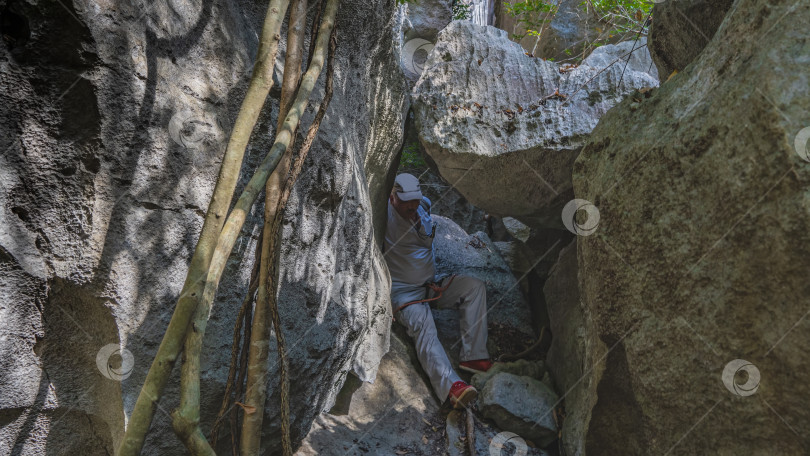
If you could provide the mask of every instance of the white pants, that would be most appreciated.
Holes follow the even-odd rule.
[[[433,302],[440,308],[458,308],[461,312],[460,319],[461,345],[460,360],[465,361],[490,358],[486,349],[487,335],[486,285],[476,278],[464,276],[456,276],[441,298]],[[407,329],[408,334],[414,341],[419,361],[429,378],[436,394],[442,402],[446,399],[453,383],[461,380],[453,368],[450,361],[439,340],[429,303],[417,303],[409,306],[399,312],[394,318]],[[392,283],[392,303],[395,310],[404,303],[425,298],[425,288]],[[430,290],[428,298],[436,297],[436,293]],[[445,278],[440,285],[445,286],[450,278]]]

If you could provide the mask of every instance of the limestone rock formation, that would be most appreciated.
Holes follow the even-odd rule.
[[[592,366],[585,365],[585,357],[586,347],[593,347],[590,351],[599,350],[604,351],[604,343],[597,338],[593,322],[586,314],[580,299],[577,269],[577,245],[575,240],[563,249],[544,286],[545,300],[549,318],[552,341],[546,358],[548,369],[551,373],[557,390],[565,394],[565,408],[566,414],[562,429],[562,442],[568,455],[584,455],[584,438],[587,434],[590,411],[596,401],[596,391],[593,387],[593,375],[590,371]]]
[[[551,412],[558,400],[557,395],[544,384],[538,380],[528,377],[503,372],[495,375],[486,383],[479,398],[480,408],[483,416],[496,422],[501,429],[513,432],[522,437],[529,440],[542,447],[546,446],[557,438],[556,426]]]
[[[439,413],[440,405],[435,399],[426,376],[419,371],[415,350],[409,338],[401,331],[392,333],[390,350],[385,356],[380,366],[379,374],[373,384],[364,383],[352,395],[349,408],[344,414],[323,413],[317,417],[296,456],[348,454],[407,454],[444,454],[445,442],[431,427],[433,422],[440,423]],[[429,437],[423,442],[422,435]]]
[[[112,454],[175,305],[201,225],[228,135],[246,88],[267,2],[198,2],[145,4],[130,1],[102,4],[82,1],[59,3],[16,1],[2,8],[3,39],[0,49],[0,174],[0,320],[0,454]],[[407,91],[394,50],[393,2],[343,1],[337,22],[338,36],[334,96],[284,218],[282,259],[281,316],[290,349],[293,440],[298,442],[316,414],[329,405],[349,369],[370,380],[387,345],[390,317],[387,271],[376,244],[373,226],[383,229],[387,179],[401,139]],[[245,290],[262,211],[258,206],[244,228],[213,309],[203,350],[202,419],[206,433],[219,406],[228,368],[233,323]],[[167,413],[177,405],[177,376],[173,378],[157,413],[143,454],[178,454],[183,451],[170,426]],[[250,175],[271,144],[279,93],[273,91],[249,149],[242,175]],[[278,393],[273,380],[269,381],[265,451],[271,453],[278,443]],[[323,93],[323,76],[302,121],[302,130],[310,124]],[[275,363],[268,378],[277,378]],[[97,363],[98,353],[111,355]],[[100,351],[110,343],[113,351]]]
[[[530,361],[522,359],[512,362],[496,362],[489,371],[473,375],[471,382],[477,389],[482,390],[488,381],[498,374],[504,372],[519,376],[524,376],[536,379],[541,380],[546,372],[545,366],[542,361]]]
[[[485,421],[474,415],[474,428],[475,450],[477,455],[494,455],[549,456],[548,452],[536,447],[530,447],[522,437],[508,431],[500,431],[495,427],[491,426]],[[464,411],[453,410],[447,416],[446,424],[444,428],[447,441],[447,456],[462,456],[469,455],[467,439],[467,423]]]
[[[453,20],[452,11],[452,0],[422,0],[417,2],[405,3],[400,6],[401,14],[401,31],[404,42],[416,38],[421,38],[431,42],[435,43],[439,32],[449,24]]]
[[[585,369],[593,368],[591,389],[598,394],[585,439],[587,453],[721,454],[808,454],[810,414],[808,407],[810,366],[810,333],[807,328],[810,288],[806,277],[810,263],[809,160],[807,143],[810,97],[805,58],[810,52],[803,24],[810,22],[810,5],[805,3],[738,0],[698,59],[640,102],[626,100],[603,117],[574,166],[575,196],[592,202],[601,214],[597,232],[577,239],[581,300],[596,325],[586,339],[603,341],[608,352],[585,345]]]
[[[674,70],[681,71],[698,56],[714,35],[732,4],[733,0],[680,0],[656,3],[653,10],[653,20],[650,30],[650,54],[658,70],[658,75],[663,83]]]
[[[408,2],[400,5],[397,17],[400,48],[400,57],[403,74],[411,86],[419,79],[428,55],[437,40],[438,33],[448,25],[453,19],[451,0],[421,0],[416,2]]]
[[[649,72],[651,61],[644,47],[633,53],[623,79],[619,80],[624,64],[609,65],[633,49],[633,42],[600,47],[577,68],[566,70],[554,63],[526,56],[522,48],[508,39],[505,31],[457,20],[443,30],[413,91],[412,100],[420,141],[436,163],[443,178],[454,185],[470,202],[492,214],[511,216],[532,227],[562,227],[560,216],[561,207],[572,198],[571,167],[583,144],[600,117],[633,89],[658,84],[657,78]]]

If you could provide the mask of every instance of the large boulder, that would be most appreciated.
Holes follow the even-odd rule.
[[[435,398],[426,375],[420,368],[413,344],[403,330],[391,333],[391,348],[381,362],[378,375],[374,383],[363,383],[351,396],[350,403],[344,413],[322,413],[316,419],[296,455],[303,456],[348,454],[445,454],[446,444],[439,431],[441,421],[440,404]]]
[[[398,24],[400,59],[402,71],[410,86],[416,83],[424,67],[428,55],[435,43],[439,32],[443,29],[453,20],[452,5],[452,0],[422,0],[414,2],[406,2],[399,6],[397,17]]]
[[[810,254],[808,119],[810,100],[806,57],[810,52],[805,26],[810,20],[810,5],[804,3],[739,0],[698,58],[663,86],[639,101],[626,100],[603,117],[574,166],[574,194],[598,207],[600,222],[594,234],[577,238],[580,292],[584,310],[596,323],[585,340],[602,340],[607,348],[585,346],[585,373],[599,398],[591,412],[585,446],[588,453],[703,454],[807,454],[810,450],[810,410],[806,405],[810,387],[804,379],[810,376],[810,334],[807,330]]]
[[[734,0],[680,0],[660,2],[656,3],[653,10],[653,21],[650,29],[649,40],[649,51],[658,71],[659,77],[663,83],[674,71],[681,71],[698,56],[714,35],[732,4]]]
[[[229,132],[246,90],[267,3],[221,1],[142,4],[133,0],[102,5],[80,1],[63,3],[21,2],[3,3],[0,54],[0,128],[4,133],[0,141],[0,272],[0,454],[112,454],[120,441],[124,427],[177,300],[210,197]],[[280,301],[281,321],[290,346],[292,439],[299,442],[317,413],[329,406],[349,370],[370,381],[387,346],[390,318],[387,270],[377,246],[385,217],[386,181],[401,140],[407,93],[393,46],[395,25],[393,2],[343,1],[337,20],[338,40],[334,97],[284,216]],[[202,356],[202,423],[206,434],[219,407],[227,376],[234,321],[246,289],[262,212],[260,204],[250,216],[227,269],[208,326]],[[178,454],[184,451],[172,432],[167,413],[177,405],[178,368],[157,411],[143,454]],[[270,145],[276,121],[279,91],[274,89],[251,143],[237,191],[241,190]],[[279,435],[279,392],[270,380],[263,452],[275,453]],[[324,91],[321,77],[301,125],[310,124]],[[268,378],[278,378],[275,362]]]
[[[529,226],[562,228],[560,209],[572,198],[571,167],[583,144],[601,116],[635,88],[658,85],[655,75],[647,72],[652,63],[644,48],[633,53],[622,80],[623,64],[614,64],[619,57],[629,53],[635,44],[631,42],[600,47],[577,68],[562,71],[558,64],[526,56],[519,45],[509,40],[505,31],[457,20],[443,30],[413,91],[412,100],[420,142],[436,163],[442,176],[456,188],[473,204],[492,214],[513,216]]]
[[[500,428],[517,434],[523,438],[527,439],[542,447],[546,446],[557,438],[557,434],[553,409],[558,404],[558,397],[553,391],[540,381],[526,376],[520,376],[505,372],[501,372],[493,376],[485,385],[481,392],[479,400],[482,415],[498,424]]]
[[[452,0],[421,0],[417,2],[409,2],[403,3],[400,7],[401,32],[404,43],[412,39],[419,38],[432,42],[436,41],[439,32],[444,28],[453,20],[452,7]]]
[[[588,370],[585,359],[586,346],[592,346],[591,351],[599,350],[604,352],[604,343],[596,337],[593,321],[587,316],[580,297],[579,290],[577,256],[577,244],[574,240],[559,253],[559,258],[544,285],[545,300],[548,312],[552,337],[546,361],[558,391],[565,392],[565,407],[566,415],[562,428],[562,442],[567,454],[574,456],[583,455],[591,408],[596,402],[596,390],[592,387],[593,377]]]

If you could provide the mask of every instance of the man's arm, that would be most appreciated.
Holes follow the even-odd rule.
[[[431,202],[427,197],[423,196],[420,202],[419,218],[416,223],[417,232],[423,237],[434,237],[436,224],[433,223],[431,215]]]

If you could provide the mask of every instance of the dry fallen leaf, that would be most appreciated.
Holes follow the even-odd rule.
[[[423,444],[428,444],[428,440],[424,434],[422,437],[422,440]]]

